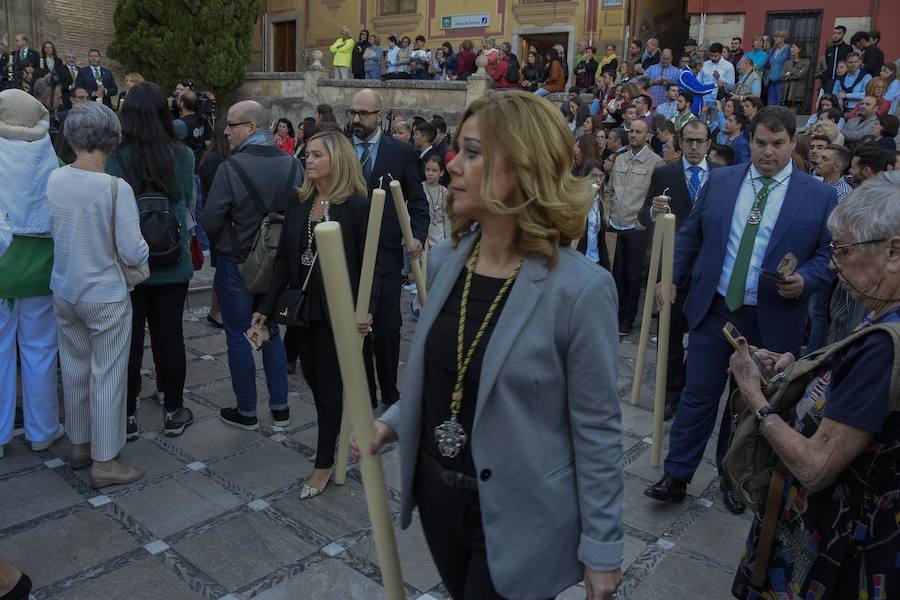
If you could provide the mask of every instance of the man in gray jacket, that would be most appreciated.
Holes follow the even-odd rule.
[[[255,101],[243,101],[232,106],[228,112],[225,132],[234,155],[218,168],[203,211],[201,222],[209,237],[216,268],[214,287],[221,309],[227,343],[229,367],[238,407],[221,409],[220,418],[226,423],[246,430],[255,430],[259,427],[256,415],[257,397],[255,379],[256,369],[250,344],[243,334],[249,329],[253,310],[260,300],[247,290],[240,276],[239,265],[246,260],[263,219],[271,212],[284,212],[288,202],[296,198],[296,191],[303,179],[302,167],[296,160],[275,147],[269,128],[269,111]],[[261,346],[274,426],[287,426],[290,422],[288,403],[287,364],[285,349],[276,328],[272,328],[270,341]]]
[[[858,116],[848,119],[842,131],[848,147],[852,149],[860,143],[863,138],[874,135],[874,124],[877,119],[876,112],[877,100],[871,96],[867,96],[859,102],[858,109]]]

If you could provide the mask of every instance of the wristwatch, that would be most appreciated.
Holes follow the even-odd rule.
[[[755,411],[755,415],[757,419],[757,425],[758,431],[761,426],[763,421],[768,415],[773,414],[777,414],[778,410],[774,407],[768,404],[761,407]]]

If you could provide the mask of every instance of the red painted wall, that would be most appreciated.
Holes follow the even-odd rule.
[[[767,12],[814,10],[822,10],[822,34],[816,59],[821,58],[827,45],[830,41],[832,28],[837,17],[857,17],[872,16],[873,5],[877,4],[878,12],[871,26],[872,29],[881,31],[883,37],[879,45],[885,53],[886,60],[894,60],[900,57],[900,34],[897,29],[897,25],[900,21],[900,0],[854,0],[850,3],[846,0],[766,0],[759,2],[748,0],[687,0],[687,11],[690,15],[703,13],[712,14],[745,14],[744,49],[749,50],[752,37],[759,34],[773,32],[764,32]],[[848,30],[847,41],[854,32]]]

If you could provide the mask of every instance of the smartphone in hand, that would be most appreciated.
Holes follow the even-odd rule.
[[[726,322],[723,328],[723,334],[736,351],[738,347],[737,339],[743,336],[738,329],[730,322]],[[773,376],[772,372],[762,364],[758,357],[752,352],[751,357],[756,365],[759,372],[763,387],[764,388],[769,384]]]

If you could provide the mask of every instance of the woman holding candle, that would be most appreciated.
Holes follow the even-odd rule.
[[[299,357],[304,378],[312,391],[318,415],[318,439],[314,470],[302,488],[300,498],[306,500],[323,492],[333,472],[336,444],[341,424],[343,391],[332,328],[329,320],[325,292],[313,232],[318,222],[335,221],[340,224],[354,296],[358,293],[368,221],[369,205],[366,186],[359,161],[351,144],[341,132],[325,131],[312,137],[307,144],[307,165],[306,178],[298,193],[298,202],[289,205],[286,211],[284,229],[276,257],[271,288],[251,320],[253,326],[263,326],[278,308],[279,299],[286,288],[301,289],[309,276],[304,300],[300,312],[308,323],[298,335]],[[373,284],[368,318],[358,323],[359,335],[366,336],[370,331],[375,307],[372,303],[379,293],[377,277]]]
[[[402,491],[401,526],[409,527],[414,506],[418,506],[426,539],[444,583],[454,598],[551,598],[583,577],[589,600],[611,599],[621,578],[623,489],[620,415],[616,389],[617,311],[614,287],[610,274],[568,246],[582,236],[593,199],[591,180],[570,174],[573,150],[569,130],[557,107],[525,92],[513,91],[478,99],[468,107],[454,141],[456,156],[447,166],[453,178],[447,201],[453,239],[436,247],[429,261],[429,292],[412,345],[401,400],[375,422],[375,435],[366,451],[375,454],[383,443],[401,438]]]

